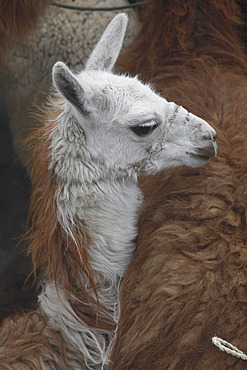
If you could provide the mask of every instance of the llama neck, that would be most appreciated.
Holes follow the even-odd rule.
[[[125,272],[128,265],[133,254],[135,246],[135,241],[137,234],[137,222],[138,212],[141,204],[142,198],[141,192],[135,183],[129,180],[124,180],[113,183],[105,183],[103,187],[105,192],[98,194],[92,205],[84,210],[85,214],[85,221],[92,237],[93,241],[89,247],[90,262],[94,270],[104,284],[115,285]]]
[[[119,280],[124,274],[132,256],[135,248],[135,241],[137,234],[137,224],[138,212],[142,202],[142,194],[136,183],[133,179],[117,179],[112,176],[112,180],[91,182],[91,186],[84,182],[75,186],[69,187],[65,184],[58,197],[58,208],[62,208],[66,204],[65,197],[70,202],[61,212],[61,220],[77,218],[83,221],[91,238],[91,242],[87,247],[89,258],[89,262],[97,276],[98,280],[104,286],[116,286]],[[65,191],[70,193],[65,196]]]

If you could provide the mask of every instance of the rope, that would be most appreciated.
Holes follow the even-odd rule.
[[[147,2],[148,1],[139,1],[134,4],[126,5],[127,6],[109,7],[99,7],[95,8],[89,7],[82,7],[65,5],[56,3],[52,3],[51,5],[62,8],[66,9],[84,11],[106,11],[123,10],[125,9],[137,7]]]
[[[218,347],[221,351],[226,352],[226,353],[241,359],[243,360],[247,360],[247,355],[234,346],[230,343],[222,339],[215,336],[212,339],[213,344]]]

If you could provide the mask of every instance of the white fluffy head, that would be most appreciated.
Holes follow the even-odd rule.
[[[84,71],[75,74],[61,62],[56,63],[53,69],[53,79],[54,85],[63,98],[63,119],[60,125],[65,125],[72,122],[77,135],[78,129],[82,132],[81,139],[82,146],[81,151],[82,160],[87,167],[97,172],[101,167],[100,176],[116,173],[126,175],[142,175],[155,173],[160,170],[181,165],[196,166],[204,164],[208,159],[216,154],[215,133],[214,129],[203,120],[189,113],[185,109],[167,101],[156,93],[149,85],[145,85],[136,78],[113,74],[112,70],[121,48],[127,24],[127,15],[121,14],[113,19],[93,51],[87,63]]]

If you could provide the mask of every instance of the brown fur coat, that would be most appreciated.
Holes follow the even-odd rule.
[[[219,155],[203,167],[195,169],[183,168],[168,171],[142,181],[146,202],[139,223],[138,247],[122,285],[122,297],[121,316],[116,344],[112,354],[112,369],[247,369],[247,362],[222,352],[212,344],[211,338],[216,335],[230,342],[246,353],[247,349],[247,177],[247,60],[238,36],[241,25],[241,11],[235,1],[217,0],[180,0],[174,1],[152,0],[143,12],[143,26],[131,49],[122,60],[123,67],[133,74],[138,73],[145,79],[153,82],[168,100],[175,101],[213,125],[218,133]]]

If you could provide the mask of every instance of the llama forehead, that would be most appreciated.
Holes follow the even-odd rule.
[[[151,86],[147,84],[143,84],[137,77],[131,77],[120,75],[114,75],[108,72],[96,71],[92,71],[88,72],[84,72],[79,75],[79,82],[85,80],[92,90],[92,103],[96,103],[96,109],[98,108],[100,113],[106,113],[108,117],[114,120],[120,115],[126,115],[131,116],[133,113],[135,116],[147,114],[152,118],[152,113],[163,115],[167,107],[167,101],[154,92]]]

